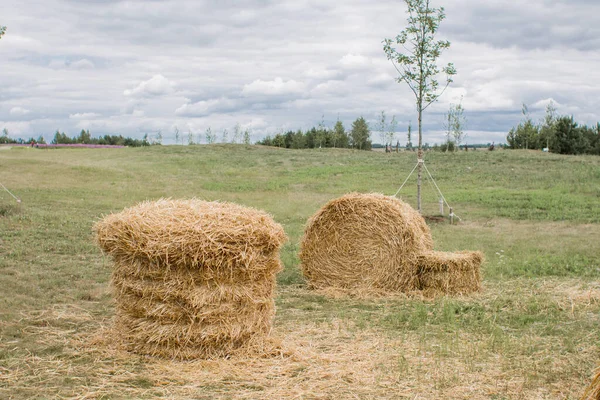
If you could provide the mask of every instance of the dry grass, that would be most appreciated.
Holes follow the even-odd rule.
[[[30,398],[35,396],[84,399],[111,398],[150,398],[159,397],[175,399],[195,398],[286,399],[380,399],[486,399],[495,398],[518,399],[553,399],[578,398],[585,387],[576,373],[580,362],[594,357],[596,350],[591,331],[588,345],[580,347],[576,356],[555,351],[556,344],[551,337],[522,338],[508,334],[499,348],[496,337],[472,332],[440,333],[433,330],[425,338],[418,332],[389,332],[375,326],[359,327],[352,320],[334,317],[325,321],[310,321],[312,312],[306,312],[300,328],[296,319],[278,319],[274,333],[283,339],[280,351],[267,357],[252,357],[241,353],[226,359],[179,361],[139,356],[126,352],[111,341],[111,320],[103,320],[81,308],[73,306],[60,306],[45,311],[21,315],[29,327],[25,333],[48,348],[61,347],[60,355],[48,353],[25,354],[0,372],[0,398]],[[487,304],[503,293],[511,290],[508,286],[491,288],[477,301]],[[582,299],[575,304],[575,315],[582,315],[595,308]],[[304,290],[288,289],[280,293],[282,300],[308,295]],[[567,291],[556,295],[556,300],[567,304],[571,301]],[[383,308],[395,304],[383,299],[375,304]],[[551,290],[553,284],[549,283],[535,290]],[[594,287],[592,298],[600,296],[600,288]]]
[[[378,194],[365,194],[351,193],[330,201],[325,205],[308,221],[301,244],[301,268],[311,287],[333,295],[348,292],[355,296],[383,295],[387,292],[400,292],[432,296],[443,294],[468,294],[479,290],[481,286],[480,266],[483,261],[483,253],[477,252],[445,253],[433,251],[433,242],[429,228],[420,214],[407,204],[395,198]]]
[[[97,244],[115,260],[111,283],[115,289],[117,312],[113,335],[126,349],[142,354],[158,355],[169,358],[185,359],[223,357],[242,351],[272,353],[275,349],[272,340],[268,339],[274,314],[273,290],[275,286],[275,276],[281,269],[278,250],[286,239],[283,228],[265,213],[230,203],[208,202],[197,200],[161,200],[154,202],[145,202],[116,214],[109,215],[94,226]]]
[[[105,398],[115,399],[162,398],[172,399],[385,398],[430,399],[579,399],[592,380],[600,358],[598,331],[600,324],[600,209],[597,190],[599,157],[560,156],[529,152],[471,152],[454,155],[431,153],[429,162],[441,187],[465,222],[458,225],[437,224],[432,228],[437,250],[472,249],[484,250],[487,260],[482,269],[484,291],[467,296],[424,299],[403,294],[364,301],[346,297],[336,300],[305,290],[296,255],[306,219],[329,200],[349,191],[394,191],[400,183],[380,178],[392,171],[410,171],[415,162],[412,154],[392,159],[384,155],[335,149],[303,151],[226,146],[157,146],[149,148],[99,151],[25,151],[1,152],[0,180],[24,199],[22,212],[0,217],[0,399]],[[272,212],[291,238],[281,252],[286,269],[278,275],[277,312],[273,322],[273,335],[282,339],[279,353],[262,358],[235,355],[225,360],[170,361],[126,352],[110,340],[116,305],[108,284],[111,268],[90,239],[91,224],[100,215],[116,211],[142,200],[162,197],[221,199],[249,205]],[[414,185],[405,199],[414,201]]]

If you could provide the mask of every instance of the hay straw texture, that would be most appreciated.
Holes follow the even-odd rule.
[[[331,201],[325,205],[308,221],[301,244],[301,268],[311,287],[324,290],[339,289],[348,289],[363,296],[369,293],[394,292],[418,292],[431,296],[439,294],[466,294],[479,290],[481,286],[480,267],[484,256],[479,252],[445,253],[433,251],[433,242],[429,228],[420,214],[407,204],[395,198],[378,194],[367,194],[351,193]]]
[[[596,369],[596,373],[590,385],[586,390],[584,394],[580,400],[600,400],[600,366]]]
[[[115,260],[112,279],[116,300],[115,329],[128,349],[138,353],[183,359],[222,357],[251,344],[255,345],[269,334],[274,314],[273,293],[276,273],[280,271],[279,249],[287,239],[282,227],[266,213],[234,204],[193,200],[163,200],[145,202],[106,217],[94,225],[96,243]]]

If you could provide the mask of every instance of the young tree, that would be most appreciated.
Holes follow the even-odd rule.
[[[248,129],[245,129],[243,135],[243,143],[246,145],[250,145],[250,133]]]
[[[458,105],[454,105],[453,112],[453,123],[452,128],[453,132],[452,132],[454,140],[457,146],[460,146],[466,136],[464,130],[466,126],[466,118],[464,115],[464,109],[462,105],[462,97]]]
[[[192,129],[188,129],[188,145],[193,145],[195,144],[193,138],[193,134],[191,130]]]
[[[556,133],[557,113],[556,115],[557,110],[552,101],[550,101],[546,108],[546,113],[541,126],[539,130],[539,145],[546,148],[550,148],[550,141],[552,140]]]
[[[408,126],[407,133],[407,140],[406,149],[408,150],[412,150],[413,147],[411,139],[412,131],[412,124],[410,121]]]
[[[423,111],[439,98],[452,81],[452,76],[456,74],[456,70],[453,64],[449,63],[440,71],[436,63],[443,50],[450,48],[450,41],[436,41],[435,36],[441,22],[445,17],[443,7],[438,9],[430,7],[431,0],[405,0],[408,7],[408,27],[393,39],[384,39],[384,50],[389,60],[391,60],[399,75],[396,80],[407,84],[415,96],[418,116],[418,124],[419,136],[418,141],[417,208],[421,213],[421,186],[423,153],[422,148],[422,117]],[[446,75],[446,83],[441,90],[436,76],[443,71]],[[400,50],[395,49],[396,44]]]
[[[451,108],[445,116],[446,120],[443,125],[446,131],[445,133],[446,137],[446,143],[442,146],[443,148],[443,152],[447,152],[451,145],[452,141],[451,136],[452,138],[452,110]]]
[[[226,128],[224,130],[223,128],[222,139],[222,143],[227,143],[228,139],[228,132]]]
[[[175,144],[178,144],[179,140],[179,136],[180,136],[178,127],[176,126],[174,127],[175,139]]]
[[[230,142],[235,143],[241,142],[242,131],[241,126],[239,123],[235,123],[237,124],[234,126],[232,141]]]
[[[507,141],[511,149],[534,149],[538,148],[539,134],[539,126],[533,123],[533,121],[529,113],[527,105],[523,103],[522,112],[524,119],[517,127],[510,130],[507,136]]]
[[[158,130],[157,135],[156,143],[160,145],[162,145],[163,136],[162,134],[162,130]]]
[[[323,113],[317,129],[316,132],[315,143],[315,147],[317,147],[321,148],[326,145],[325,141],[326,137],[326,131],[324,118],[324,114]]]
[[[386,136],[387,136],[387,140],[389,143],[391,147],[392,145],[394,140],[397,127],[397,123],[395,115],[393,115],[392,119],[389,124],[388,126],[389,130]]]
[[[4,26],[0,26],[0,39],[1,39],[3,35],[4,35],[6,31],[6,27]]]
[[[211,144],[214,143],[215,138],[213,134],[212,133],[211,127],[210,126],[206,129],[205,134],[207,144]]]
[[[370,150],[371,148],[370,133],[369,128],[364,118],[360,117],[353,122],[351,131],[350,136],[352,147],[363,150]]]
[[[386,116],[384,111],[382,109],[381,113],[378,118],[377,123],[377,127],[379,132],[380,140],[380,144],[383,145],[387,145],[386,136],[386,131],[385,133],[386,127]]]
[[[462,106],[462,98],[458,105],[450,104],[449,110],[446,115],[447,119],[447,123],[445,124],[447,137],[446,144],[446,151],[451,150],[457,150],[466,136],[464,132],[466,123],[466,119],[464,116],[464,109]]]

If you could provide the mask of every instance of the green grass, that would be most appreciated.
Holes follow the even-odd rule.
[[[268,384],[258,385],[234,374],[235,379],[205,379],[194,386],[184,378],[172,377],[165,389],[154,380],[152,362],[142,358],[110,359],[76,344],[82,332],[93,332],[109,324],[114,309],[108,287],[111,265],[93,244],[90,227],[98,218],[143,200],[164,197],[231,201],[269,211],[284,227],[290,239],[280,253],[285,267],[278,277],[276,332],[318,342],[322,353],[337,348],[343,361],[341,343],[364,344],[364,337],[398,345],[372,365],[373,383],[365,386],[346,382],[361,397],[385,397],[400,389],[427,397],[470,398],[459,390],[468,383],[481,390],[481,398],[577,398],[600,357],[600,317],[600,157],[569,157],[528,151],[462,152],[454,154],[427,153],[426,164],[462,222],[453,226],[443,223],[431,225],[437,250],[480,249],[487,255],[483,269],[485,292],[469,298],[425,300],[399,298],[368,301],[326,298],[306,290],[297,254],[304,223],[326,201],[349,191],[395,193],[416,162],[414,153],[391,154],[332,149],[294,151],[253,146],[213,145],[209,146],[170,146],[130,149],[40,149],[18,148],[0,151],[0,181],[23,200],[19,207],[6,192],[0,195],[0,397],[20,398],[77,397],[99,386],[98,397],[232,397],[247,393],[276,398]],[[425,213],[437,214],[437,195],[426,182],[424,192]],[[401,193],[404,200],[415,204],[415,180],[411,180]],[[326,365],[299,364],[292,375],[300,377]],[[127,375],[103,373],[114,364]],[[427,376],[438,376],[429,387]],[[311,328],[327,334],[313,336]],[[340,344],[329,341],[336,334]],[[70,373],[61,375],[68,364]]]

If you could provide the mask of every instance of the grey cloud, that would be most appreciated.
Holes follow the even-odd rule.
[[[91,61],[85,58],[84,58],[73,61],[62,59],[54,59],[49,62],[48,67],[54,69],[67,69],[80,70],[91,69],[95,68],[95,64]]]
[[[600,49],[600,26],[595,22],[600,11],[600,3],[590,1],[568,2],[535,0],[527,2],[492,1],[486,2],[455,1],[448,6],[446,11],[449,16],[456,12],[461,17],[453,19],[449,17],[443,23],[445,32],[455,39],[489,44],[496,47],[506,48],[515,46],[527,49],[546,49],[560,47],[572,48],[587,51]]]

